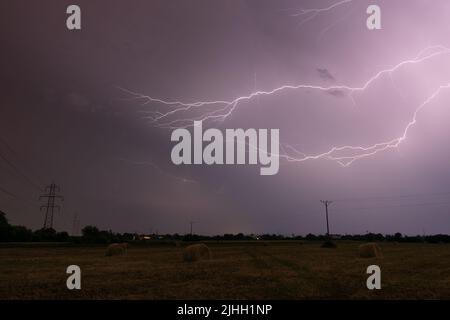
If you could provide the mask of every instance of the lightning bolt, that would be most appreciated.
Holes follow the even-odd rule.
[[[346,14],[344,16],[333,22],[326,27],[319,33],[318,40],[321,40],[325,35],[328,32],[333,28],[344,21],[348,19],[350,16],[355,10],[356,9],[352,9]]]
[[[413,58],[402,61],[391,67],[379,71],[359,86],[339,85],[322,86],[311,84],[284,85],[268,91],[255,91],[249,94],[230,100],[197,101],[189,103],[181,101],[169,101],[149,96],[120,87],[117,87],[131,96],[126,100],[137,100],[142,101],[141,105],[156,104],[171,109],[167,111],[151,110],[142,110],[143,118],[149,121],[156,127],[176,129],[189,127],[193,125],[193,121],[218,121],[222,122],[232,115],[239,105],[246,101],[265,96],[276,95],[285,91],[306,90],[313,90],[330,93],[338,91],[346,93],[355,106],[354,93],[363,92],[378,80],[385,76],[389,76],[390,81],[393,73],[406,66],[418,64],[437,57],[450,54],[450,48],[440,45],[428,47],[422,50]],[[311,155],[306,154],[287,144],[282,145],[282,152],[278,155],[289,162],[302,162],[310,160],[326,159],[334,161],[346,168],[356,161],[399,146],[407,137],[409,131],[417,122],[417,117],[420,111],[429,104],[445,89],[450,88],[450,83],[440,86],[423,102],[416,109],[411,120],[403,130],[403,134],[388,141],[381,142],[366,146],[334,146],[327,151],[319,154]],[[197,112],[196,116],[184,117],[183,115]],[[321,11],[329,10],[336,5],[323,9],[316,9]],[[339,4],[347,3],[351,1],[343,1]],[[175,118],[181,114],[182,117]]]
[[[303,18],[298,26],[299,27],[306,23],[315,18],[322,13],[330,11],[336,8],[352,2],[354,0],[344,0],[339,2],[338,2],[331,5],[327,7],[323,8],[322,8],[300,9],[297,13],[291,15],[294,17],[298,17]]]
[[[334,147],[324,153],[311,156],[306,155],[289,145],[285,145],[285,148],[292,150],[294,154],[300,155],[300,157],[290,156],[286,154],[279,156],[290,162],[302,162],[308,160],[315,160],[323,158],[335,161],[342,166],[346,167],[350,165],[354,162],[361,159],[372,156],[378,153],[389,149],[396,148],[404,141],[405,141],[410,130],[417,122],[417,117],[420,111],[429,104],[440,94],[442,90],[450,88],[450,83],[442,85],[435,91],[414,111],[412,119],[407,125],[403,131],[403,133],[400,137],[384,142],[377,143],[367,147],[355,146],[350,146]],[[358,153],[355,155],[339,156],[335,156],[332,154],[348,151]]]

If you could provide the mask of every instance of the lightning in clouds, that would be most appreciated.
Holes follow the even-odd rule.
[[[417,122],[418,115],[422,109],[428,105],[440,94],[442,90],[450,88],[450,83],[442,85],[434,92],[414,111],[412,119],[407,125],[403,131],[403,134],[397,138],[384,142],[377,143],[367,147],[355,146],[350,146],[334,147],[325,153],[309,156],[301,152],[289,145],[285,145],[285,150],[288,149],[294,154],[289,156],[289,152],[280,156],[290,162],[302,162],[308,160],[315,160],[323,158],[335,161],[344,167],[348,166],[354,162],[361,159],[372,156],[378,153],[389,149],[396,148],[404,141],[405,141],[410,130]],[[350,152],[352,155],[336,156],[335,154],[341,153]]]
[[[345,21],[354,13],[355,9],[352,9],[346,14],[342,17],[335,21],[330,24],[321,31],[318,36],[318,40],[321,40],[325,35],[328,32],[336,26],[341,23]]]
[[[158,127],[175,129],[176,128],[191,127],[194,120],[201,121],[224,121],[231,115],[240,104],[260,96],[264,96],[275,95],[285,91],[304,90],[314,90],[331,93],[338,91],[346,92],[351,100],[354,102],[353,93],[364,91],[377,80],[385,75],[389,75],[401,68],[407,65],[417,64],[441,55],[450,54],[450,49],[442,46],[433,46],[422,50],[415,58],[403,61],[390,68],[379,71],[360,86],[336,85],[322,86],[311,84],[284,85],[268,91],[255,91],[247,95],[241,96],[232,100],[199,101],[195,102],[169,101],[153,97],[139,93],[120,87],[121,90],[130,95],[129,100],[137,100],[142,101],[142,106],[154,103],[171,109],[167,111],[145,110],[140,112],[144,114],[143,118]],[[198,114],[190,117],[183,117],[183,115],[190,112],[198,112]],[[203,108],[203,111],[197,111]],[[175,116],[182,115],[179,117]]]
[[[297,17],[301,18],[301,23],[300,21],[299,27],[304,24],[315,18],[321,14],[327,12],[328,12],[336,8],[347,4],[353,1],[354,0],[345,0],[338,2],[331,5],[327,7],[321,8],[301,9],[297,12],[294,14],[292,14],[293,17]]]
[[[392,67],[380,70],[359,86],[339,85],[322,86],[311,84],[284,85],[268,91],[255,91],[247,95],[241,96],[231,100],[220,100],[189,102],[163,100],[123,88],[119,88],[131,96],[127,99],[141,101],[141,105],[159,105],[159,110],[143,110],[144,118],[156,127],[169,128],[185,128],[193,125],[193,121],[224,121],[233,114],[242,103],[260,97],[275,95],[285,91],[310,90],[328,93],[339,92],[345,93],[355,106],[356,104],[354,97],[356,93],[364,93],[372,84],[386,76],[390,79],[393,73],[404,67],[421,63],[437,57],[450,54],[450,48],[439,45],[425,48],[413,58],[402,61]],[[348,166],[356,161],[399,146],[407,137],[409,131],[416,123],[419,112],[428,105],[445,89],[450,88],[450,83],[440,86],[422,103],[416,108],[411,120],[403,130],[401,135],[390,140],[365,146],[334,146],[325,152],[311,155],[301,152],[292,146],[284,144],[279,156],[290,162],[302,162],[310,160],[326,159],[334,161],[343,166]]]

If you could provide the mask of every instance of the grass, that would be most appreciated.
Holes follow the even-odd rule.
[[[127,256],[104,257],[105,246],[85,247],[48,245],[40,246],[0,246],[0,299],[450,299],[450,244],[400,244],[382,243],[383,259],[361,259],[357,254],[358,242],[337,241],[338,248],[332,250],[322,248],[319,242],[278,241],[274,242],[209,242],[214,258],[209,261],[190,263],[182,262],[181,256],[182,248],[167,245],[151,246],[131,246]],[[72,264],[79,265],[82,271],[82,290],[69,291],[66,287],[66,267]],[[372,264],[380,265],[382,274],[382,289],[371,291],[366,288],[366,267]]]

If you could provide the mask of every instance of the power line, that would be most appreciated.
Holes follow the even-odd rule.
[[[190,234],[192,237],[193,233],[193,224],[198,222],[194,221],[191,221],[189,222],[190,224]]]
[[[17,154],[9,144],[0,136],[0,142],[8,149],[10,153],[17,155]]]
[[[10,161],[0,152],[0,158],[12,168],[16,173],[16,175],[18,175],[25,179],[29,184],[35,188],[40,191],[42,191],[42,188],[31,179],[24,173],[15,165]]]
[[[373,197],[353,198],[348,198],[333,200],[335,202],[344,202],[361,201],[382,200],[393,200],[405,198],[413,198],[431,196],[439,196],[450,195],[450,192],[435,192],[437,193],[432,193],[412,194],[408,194],[393,196],[377,196]]]
[[[349,209],[358,210],[362,210],[381,209],[388,208],[407,207],[416,207],[425,206],[444,205],[450,205],[450,202],[432,202],[430,203],[424,203],[406,204],[402,204],[385,206],[381,206],[357,208],[351,208]]]
[[[1,136],[0,137],[0,141],[9,151],[9,152],[17,158],[19,159],[22,158],[17,151],[16,152],[12,146]],[[33,174],[36,179],[37,181],[38,179],[39,185],[44,185],[42,176],[40,175],[34,170],[29,166],[27,166]]]
[[[35,187],[39,189],[39,191],[42,191],[42,187],[39,185],[42,185],[42,180],[40,176],[33,171],[34,175],[40,183],[38,184],[33,181],[34,180],[30,178],[22,171],[19,168],[6,158],[6,156],[0,153],[0,157],[17,172],[31,184]],[[11,154],[17,158],[21,158],[18,154],[2,136],[0,136],[0,143],[4,145],[9,152]]]
[[[25,203],[30,207],[31,207],[35,208],[36,204],[30,200],[29,199],[25,199],[16,195],[16,194],[4,188],[0,187],[0,192],[17,201],[21,204],[25,204]]]
[[[11,161],[10,161],[6,155],[0,152],[0,158],[15,172],[11,172],[17,177],[21,177],[29,184],[34,188],[40,191],[44,190],[28,176],[16,165]],[[31,206],[31,201],[25,200],[18,196],[14,193],[4,188],[0,188],[0,191],[5,194],[14,199],[20,201],[23,205],[23,203],[27,203]],[[17,152],[15,152],[13,148],[0,136],[0,143],[6,148],[9,153],[18,157]]]
[[[9,196],[10,197],[17,199],[17,196],[14,194],[6,190],[1,187],[0,186],[0,191]]]
[[[77,213],[75,213],[74,216],[72,228],[72,236],[77,236],[81,233],[79,231],[80,227],[80,220]]]

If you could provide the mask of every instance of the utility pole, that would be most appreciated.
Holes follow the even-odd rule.
[[[193,233],[193,224],[197,222],[194,221],[190,221],[189,224],[190,222],[190,234],[192,237]]]
[[[79,234],[80,220],[77,213],[75,213],[74,216],[72,231],[72,236],[78,236]]]
[[[329,226],[328,209],[328,206],[332,204],[332,201],[326,200],[320,200],[323,205],[324,203],[326,214],[327,230],[327,237],[331,236],[330,235]]]
[[[48,199],[47,200],[47,204],[40,207],[41,212],[44,208],[46,209],[45,214],[44,226],[43,227],[44,229],[48,229],[48,228],[52,229],[53,227],[54,210],[55,208],[59,210],[60,210],[60,206],[59,205],[55,205],[55,199],[59,199],[63,202],[63,197],[60,195],[56,194],[56,192],[60,192],[60,188],[56,184],[52,182],[51,185],[47,186],[45,190],[49,192],[48,193],[41,196],[40,195],[40,200],[44,198]]]

